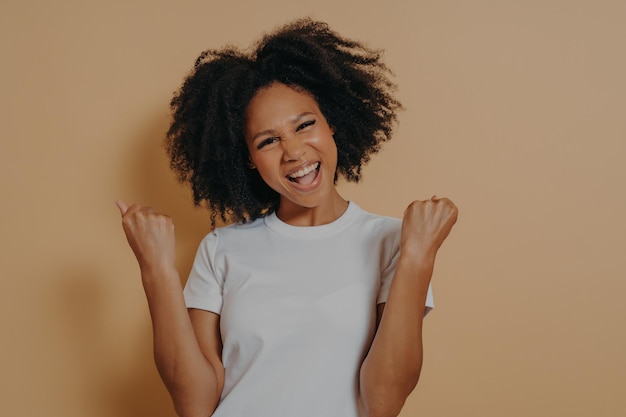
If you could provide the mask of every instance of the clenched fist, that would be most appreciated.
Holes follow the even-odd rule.
[[[174,224],[170,217],[159,213],[150,207],[144,207],[139,204],[127,205],[124,201],[115,201],[121,213],[123,227],[128,241],[136,257],[142,272],[149,272],[155,270],[173,270],[175,266],[175,243]]]
[[[411,203],[405,211],[403,219],[401,237],[401,245],[402,251],[407,253],[412,256],[419,258],[430,257],[434,258],[438,250],[450,232],[457,219],[458,214],[458,210],[452,201],[446,198],[438,198],[434,195],[431,199],[422,201],[415,201]]]

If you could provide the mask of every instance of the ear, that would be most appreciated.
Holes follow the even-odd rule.
[[[252,169],[256,169],[256,166],[252,161],[250,157],[248,159],[248,168]]]

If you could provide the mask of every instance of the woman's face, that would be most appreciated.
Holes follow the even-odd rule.
[[[333,131],[322,114],[315,99],[307,91],[298,91],[284,84],[276,82],[267,87],[260,89],[250,102],[247,109],[245,134],[251,162],[266,183],[281,196],[280,210],[296,206],[303,208],[314,208],[333,203],[332,199],[338,196],[334,183],[337,161],[337,150],[333,137]]]

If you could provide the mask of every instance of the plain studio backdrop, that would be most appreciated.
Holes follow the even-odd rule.
[[[207,212],[192,207],[189,191],[176,183],[161,145],[169,120],[169,101],[202,50],[229,44],[244,47],[275,26],[306,15],[326,21],[339,32],[386,51],[385,60],[395,73],[404,108],[395,136],[365,169],[361,185],[339,184],[344,195],[372,212],[400,217],[410,200],[449,195],[460,208],[459,222],[439,254],[433,282],[437,306],[425,324],[425,362],[420,383],[400,415],[437,417],[626,416],[625,254],[626,244],[626,53],[626,2],[620,0],[444,1],[205,1],[4,1],[0,6],[1,202],[0,279],[0,416],[107,417],[174,417],[173,408],[153,366],[149,317],[135,261],[125,241],[114,199],[147,203],[175,218],[179,269],[185,280],[199,240],[211,229]]]

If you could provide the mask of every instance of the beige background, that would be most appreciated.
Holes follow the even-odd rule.
[[[180,273],[186,276],[198,241],[209,229],[207,214],[191,207],[189,193],[174,182],[160,144],[168,123],[168,102],[201,50],[229,43],[244,46],[272,26],[306,14],[328,21],[337,31],[387,50],[386,61],[395,70],[405,108],[395,139],[367,168],[362,185],[341,187],[345,195],[371,211],[400,217],[410,200],[445,194],[460,206],[460,221],[440,254],[434,280],[437,308],[426,324],[426,358],[421,381],[401,416],[626,416],[625,264],[626,158],[626,1],[607,1],[336,1],[297,2],[284,0],[211,2],[207,1],[3,1],[0,6],[1,60],[0,239],[0,416],[106,417],[173,416],[172,408],[152,364],[149,319],[136,264],[125,242],[114,201],[117,197],[153,205],[176,219]]]

